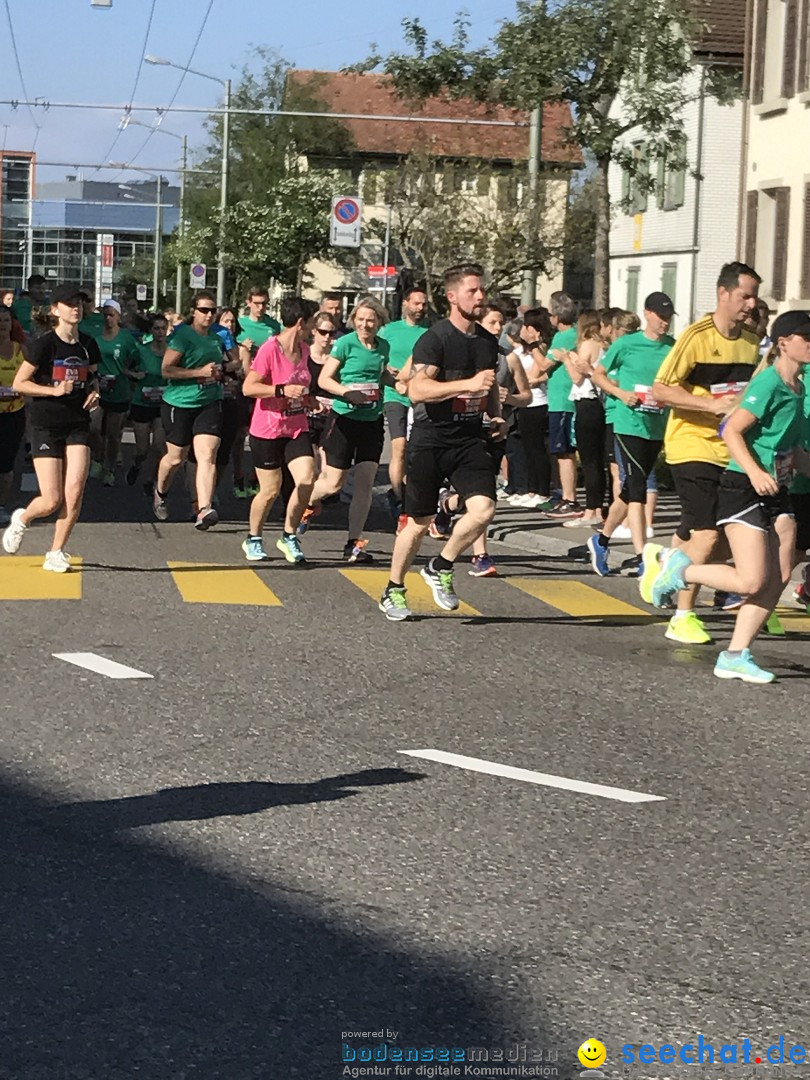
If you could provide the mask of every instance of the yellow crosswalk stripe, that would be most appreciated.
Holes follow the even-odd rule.
[[[636,617],[651,618],[651,613],[626,603],[581,582],[574,581],[511,577],[505,579],[510,585],[571,616],[587,618],[622,617]]]
[[[42,570],[43,557],[3,556],[0,560],[0,600],[80,600],[82,596],[82,575],[81,571],[82,559],[72,556],[71,563],[74,568],[71,572],[60,574]]]
[[[462,601],[456,612],[445,612],[438,608],[434,602],[431,590],[418,573],[413,572],[406,574],[405,583],[408,607],[414,614],[478,616],[482,613]],[[354,585],[369,596],[377,603],[389,579],[389,571],[360,569],[356,570],[341,569],[340,573]]]
[[[256,572],[249,569],[202,563],[168,562],[175,585],[186,603],[222,604],[279,607],[283,603]]]

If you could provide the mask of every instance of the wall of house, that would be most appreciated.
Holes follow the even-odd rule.
[[[756,227],[752,230],[748,199],[742,208],[742,227],[745,234],[744,246],[763,279],[761,291],[773,310],[810,309],[810,92],[810,73],[806,57],[804,72],[797,61],[795,91],[792,96],[784,96],[783,80],[786,46],[783,0],[771,0],[767,5],[767,28],[761,102],[750,105],[745,187],[749,199],[756,194]],[[776,193],[778,189],[787,190],[787,221],[783,239],[777,236]],[[778,286],[780,275],[783,279],[783,287]],[[777,265],[781,259],[783,275]]]
[[[651,291],[669,291],[678,313],[672,324],[676,333],[714,306],[716,276],[722,264],[736,257],[740,162],[743,116],[742,103],[724,107],[708,95],[703,99],[701,185],[697,179],[699,152],[701,70],[696,67],[688,78],[686,91],[693,100],[686,107],[683,120],[688,166],[683,185],[683,203],[672,209],[664,209],[658,192],[649,192],[646,211],[631,214],[622,208],[623,175],[619,165],[612,165],[609,179],[613,212],[610,234],[610,276],[612,305],[627,306],[628,286],[636,272],[638,306]],[[625,136],[628,144],[643,142],[644,134],[638,129]]]

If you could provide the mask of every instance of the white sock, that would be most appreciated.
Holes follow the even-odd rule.
[[[690,609],[676,609],[675,614],[674,612],[673,618],[681,618],[687,615],[692,613]]]

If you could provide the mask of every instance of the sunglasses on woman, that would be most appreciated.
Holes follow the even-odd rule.
[[[213,314],[217,311],[215,307],[203,307],[197,306],[196,311],[207,314]]]
[[[323,329],[319,328],[315,328],[315,332],[316,332],[324,336],[331,337],[335,337],[335,330]]]

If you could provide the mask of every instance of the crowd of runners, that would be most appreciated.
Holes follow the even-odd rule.
[[[671,298],[659,291],[646,298],[642,317],[622,309],[582,310],[565,292],[552,293],[548,305],[520,311],[502,296],[487,300],[482,267],[460,264],[443,275],[448,317],[429,319],[427,293],[419,287],[404,293],[398,321],[371,295],[358,300],[344,325],[341,297],[327,295],[320,304],[294,295],[279,302],[279,322],[268,314],[268,290],[251,287],[242,307],[218,309],[213,293],[198,291],[187,319],[168,311],[147,318],[110,297],[96,311],[93,299],[73,285],[59,285],[46,300],[43,279],[31,279],[27,292],[0,305],[0,498],[5,552],[15,554],[32,522],[56,514],[53,539],[42,569],[63,574],[72,569],[67,548],[89,476],[107,487],[119,483],[123,429],[131,424],[136,449],[121,479],[146,495],[159,522],[173,516],[172,487],[183,473],[191,497],[194,527],[203,532],[218,524],[217,489],[231,477],[235,496],[250,501],[242,551],[249,562],[265,561],[265,523],[276,499],[283,500],[283,525],[275,546],[289,563],[306,564],[301,538],[316,523],[322,504],[352,480],[344,558],[351,565],[375,562],[364,535],[388,427],[390,446],[388,499],[397,535],[380,609],[391,622],[410,619],[405,579],[427,533],[445,543],[420,571],[439,609],[457,610],[454,570],[468,552],[467,572],[484,578],[498,573],[485,542],[499,500],[588,533],[584,546],[596,575],[614,573],[612,541],[630,539],[635,555],[623,564],[650,605],[673,608],[665,636],[698,645],[712,641],[694,606],[700,585],[714,590],[717,606],[737,612],[731,642],[716,660],[716,676],[768,683],[774,675],[755,664],[750,647],[765,626],[779,632],[773,609],[810,545],[810,422],[802,375],[810,356],[810,312],[789,311],[770,321],[754,268],[733,261],[718,273],[716,308],[674,338],[668,333],[675,312]],[[653,541],[658,469],[667,468],[680,504],[680,522],[667,548]],[[40,492],[9,514],[18,456],[31,456]],[[799,603],[810,601],[804,577],[794,592]]]

